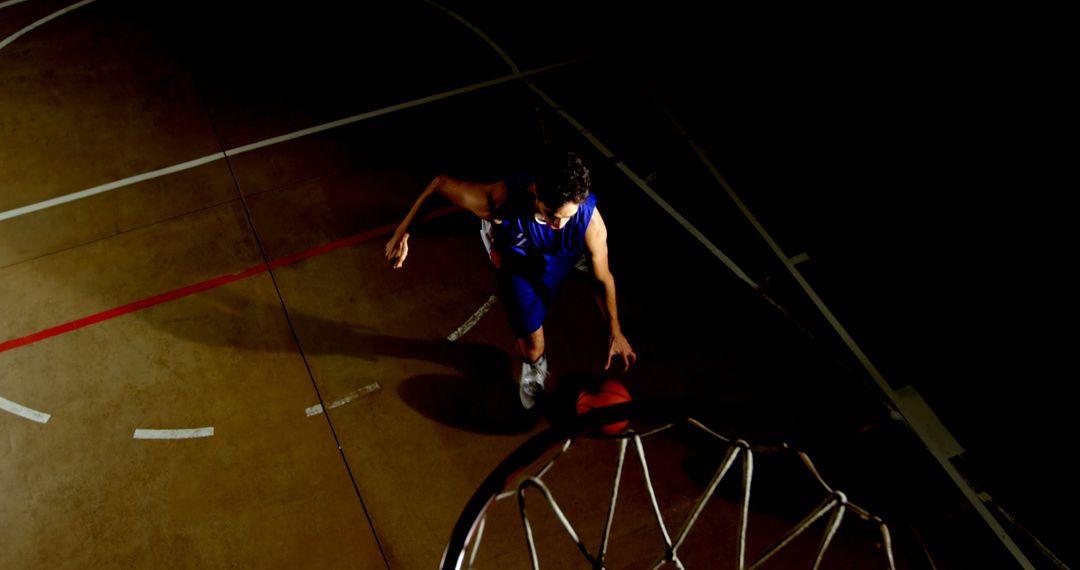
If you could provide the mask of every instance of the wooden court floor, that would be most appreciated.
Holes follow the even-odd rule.
[[[520,81],[527,74],[571,107],[603,104],[601,91],[578,88],[596,70],[532,50],[510,63],[467,26],[428,4],[344,9],[323,4],[283,11],[209,3],[164,7],[117,0],[81,2],[29,0],[0,3],[0,410],[0,568],[435,568],[466,500],[501,458],[554,421],[552,415],[524,413],[516,399],[513,346],[473,219],[462,213],[442,213],[415,236],[406,269],[393,272],[382,257],[385,241],[425,184],[439,172],[490,180],[509,173],[546,137],[554,136],[590,153],[610,239],[624,325],[641,361],[621,378],[636,394],[708,403],[727,426],[766,438],[805,435],[795,425],[858,439],[881,411],[847,412],[874,399],[821,380],[834,374],[832,359],[809,354],[778,316],[684,229],[690,224],[723,240],[724,220],[738,216],[721,196],[667,197],[686,216],[678,224],[594,143],[597,136],[654,130],[601,115],[588,133],[539,110],[544,103]],[[568,282],[546,325],[556,381],[600,374],[607,336],[586,282]],[[585,467],[566,485],[585,496],[608,483]],[[913,481],[942,486],[939,475],[898,459]],[[734,252],[760,254],[747,240],[731,239]],[[645,150],[626,144],[628,160]]]

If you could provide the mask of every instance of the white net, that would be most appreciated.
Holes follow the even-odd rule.
[[[502,492],[493,493],[466,535],[459,555],[452,540],[443,568],[640,568],[644,569],[673,568],[897,568],[888,527],[882,520],[852,502],[843,492],[828,485],[806,454],[787,446],[761,447],[723,437],[692,418],[638,433],[632,429],[617,437],[568,437],[555,443],[540,457],[507,478]]]

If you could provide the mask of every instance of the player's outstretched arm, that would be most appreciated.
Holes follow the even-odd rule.
[[[428,199],[434,194],[442,195],[453,204],[470,211],[482,219],[490,219],[494,210],[494,202],[502,183],[488,184],[457,179],[446,175],[439,175],[434,178],[420,195],[406,216],[399,225],[385,247],[385,254],[394,269],[401,268],[408,254],[408,240],[411,228],[421,217],[421,213],[429,203]]]

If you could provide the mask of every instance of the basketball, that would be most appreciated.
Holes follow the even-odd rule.
[[[632,401],[630,394],[625,385],[613,380],[605,380],[596,391],[582,390],[577,399],[576,410],[579,415],[594,409]],[[603,426],[600,431],[607,435],[616,435],[623,432],[629,426],[629,421],[622,421]]]

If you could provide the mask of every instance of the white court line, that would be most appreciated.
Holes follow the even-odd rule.
[[[0,409],[29,420],[44,424],[48,422],[51,416],[50,414],[44,413],[24,406],[15,402],[0,397]]]
[[[181,163],[51,199],[6,211],[0,213],[0,221],[13,218],[92,196],[151,179],[156,178],[276,144],[372,118],[482,89],[567,65],[574,62],[563,62],[512,74],[423,97],[406,102],[363,113],[234,148]]]
[[[217,153],[149,172],[133,176],[88,189],[0,213],[0,220],[9,219],[99,194],[144,181],[200,166],[226,157],[224,152]]]
[[[497,297],[492,295],[468,320],[449,335],[446,339],[452,342],[457,340],[471,329],[492,307],[497,301]]]
[[[0,9],[6,8],[23,2],[27,0],[9,0],[5,2],[0,2]]]
[[[214,435],[214,427],[202,427],[204,428],[180,429],[136,429],[133,435],[133,439],[162,440],[189,439],[210,437]]]
[[[62,9],[31,24],[1,41],[0,42],[0,50],[6,47],[23,35],[47,22],[60,16],[92,2],[96,0],[84,0]]]
[[[376,382],[353,391],[344,397],[327,405],[325,409],[333,409],[344,405],[352,401],[365,394],[377,391],[382,387]],[[324,407],[320,404],[310,407],[305,410],[305,414],[310,417],[324,413]]]

